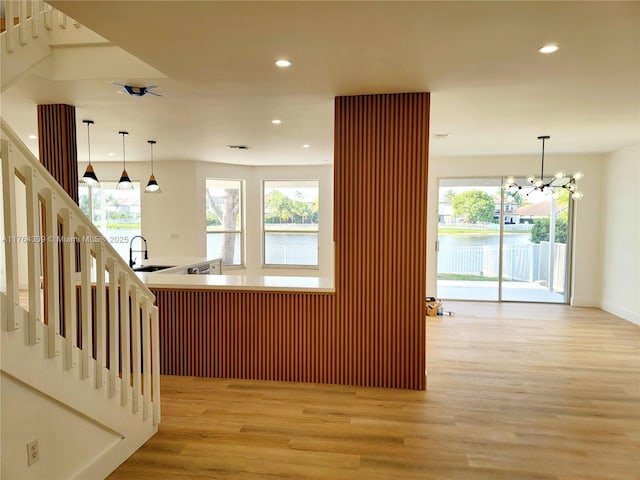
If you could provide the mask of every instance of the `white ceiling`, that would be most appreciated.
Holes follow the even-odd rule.
[[[82,1],[54,0],[49,3],[147,64],[142,69],[113,65],[99,56],[68,69],[71,73],[53,80],[36,74],[26,75],[3,93],[3,114],[21,136],[35,130],[36,103],[66,102],[76,106],[79,129],[83,118],[93,119],[92,160],[121,160],[121,141],[116,131],[128,129],[127,160],[148,160],[147,138],[157,139],[156,160],[198,160],[259,165],[276,164],[321,164],[333,161],[333,97],[341,95],[419,91],[432,92],[431,133],[451,133],[449,139],[431,139],[430,153],[434,156],[527,154],[540,152],[539,135],[551,135],[547,153],[608,152],[640,141],[640,2],[352,2]],[[155,84],[162,97],[120,95],[111,81],[138,85]],[[560,51],[546,56],[536,49],[549,42],[559,44]],[[79,160],[86,158],[86,134],[79,130]],[[289,69],[276,68],[273,61],[285,57],[294,63]],[[227,144],[247,144],[251,151],[229,150]],[[280,126],[270,124],[274,117],[283,120]]]

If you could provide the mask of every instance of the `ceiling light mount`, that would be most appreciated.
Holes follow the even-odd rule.
[[[290,66],[291,66],[292,62],[286,59],[279,59],[274,62],[276,66],[280,67],[281,68],[286,68]]]
[[[575,200],[583,198],[583,193],[577,189],[577,181],[584,177],[582,172],[578,172],[571,176],[569,176],[563,172],[557,172],[551,179],[545,180],[544,173],[545,141],[551,138],[547,135],[537,137],[542,143],[541,168],[540,178],[530,175],[527,179],[528,185],[523,186],[518,184],[514,176],[510,176],[506,177],[503,188],[507,194],[514,194],[526,188],[530,189],[523,193],[527,196],[533,192],[538,191],[545,194],[549,193],[555,198],[559,197],[563,189],[570,193],[571,197]]]

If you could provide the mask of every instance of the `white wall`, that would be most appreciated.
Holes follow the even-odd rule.
[[[2,465],[1,476],[3,480],[52,479],[62,479],[71,478],[121,440],[120,436],[106,429],[23,383],[3,373],[1,379],[2,400],[1,405],[1,423]],[[26,444],[38,438],[40,458],[38,462],[28,467]]]
[[[162,190],[160,194],[142,194],[141,208],[142,216],[142,234],[148,241],[149,257],[170,256],[206,256],[205,186],[207,177],[214,178],[245,179],[245,185],[245,268],[227,268],[224,273],[254,275],[287,275],[332,277],[334,265],[333,258],[333,169],[331,165],[311,166],[259,167],[201,162],[176,161],[172,162],[156,162],[154,167],[156,178]],[[262,268],[261,192],[263,180],[279,180],[316,180],[320,181],[319,268]],[[122,162],[98,162],[93,165],[100,180],[117,180],[122,170]],[[127,162],[127,170],[132,180],[140,181],[142,190],[148,179],[150,166],[148,162]],[[87,164],[80,164],[79,171],[83,171]]]
[[[602,250],[603,266],[601,307],[609,312],[640,325],[640,143],[615,152],[607,156],[603,171],[603,181]]]
[[[601,288],[600,278],[602,273],[601,248],[601,231],[603,226],[599,224],[602,200],[602,187],[601,182],[604,160],[603,156],[590,154],[573,154],[571,155],[547,155],[545,159],[545,171],[550,172],[561,170],[569,172],[581,171],[586,175],[580,182],[580,189],[584,194],[584,198],[576,202],[574,235],[575,247],[573,254],[572,289],[571,304],[579,306],[600,306]],[[499,177],[508,175],[525,176],[537,172],[540,167],[540,156],[515,156],[441,157],[430,158],[429,165],[427,260],[427,295],[437,295],[437,255],[435,250],[438,228],[438,178],[475,177]]]

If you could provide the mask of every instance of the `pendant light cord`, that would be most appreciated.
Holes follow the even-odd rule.
[[[90,123],[88,122],[86,122],[87,128],[88,147],[88,162],[90,166],[91,164],[91,159],[90,140]]]
[[[125,136],[129,134],[128,133],[127,131],[119,131],[121,132],[117,132],[122,135],[123,153],[123,168],[126,172],[126,163],[125,144]]]
[[[154,166],[153,149],[153,145],[155,142],[153,141],[149,141],[151,154],[151,162],[152,170],[151,174],[154,175]]]
[[[541,175],[540,179],[544,182],[544,163],[545,143],[545,137],[542,137],[542,149],[541,168]]]

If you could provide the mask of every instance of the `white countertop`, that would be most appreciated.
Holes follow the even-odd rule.
[[[202,289],[244,291],[287,291],[302,292],[331,293],[335,292],[333,279],[324,277],[292,276],[258,276],[236,275],[197,275],[166,273],[158,272],[136,272],[137,276],[150,288],[186,289]],[[181,266],[200,263],[209,260],[205,257],[153,257],[134,267],[158,265],[156,266]]]
[[[164,274],[156,272],[136,272],[139,278],[150,288],[187,289],[202,289],[244,291],[289,291],[302,292],[331,293],[335,292],[333,279],[322,277],[283,276],[257,276],[235,275],[199,275],[177,274]]]

